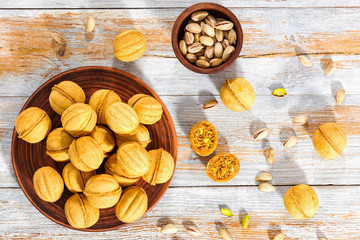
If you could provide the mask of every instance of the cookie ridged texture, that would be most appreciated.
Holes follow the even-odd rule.
[[[66,201],[64,210],[66,218],[70,225],[76,228],[87,228],[92,226],[98,221],[100,216],[100,212],[98,208],[96,208],[89,204],[87,200],[83,194],[80,194],[76,193],[73,195]]]
[[[100,174],[92,177],[86,182],[85,188],[83,192],[87,198],[87,199],[92,206],[103,209],[104,208],[108,208],[114,206],[119,200],[122,191],[121,187],[115,179],[114,177],[108,174]]]
[[[317,212],[319,206],[319,202],[318,197],[315,191],[312,187],[305,184],[301,184],[290,188],[286,193],[284,197],[284,203],[286,208],[290,215],[297,219],[301,219],[310,218]]]
[[[171,177],[173,173],[174,169],[174,160],[170,153],[161,148],[159,149],[149,151],[150,159],[150,167],[148,172],[143,176],[142,177],[145,181],[152,185],[164,183],[168,181]]]
[[[86,136],[86,135],[90,134],[96,125],[97,119],[97,115],[93,108],[90,105],[82,103],[75,103],[69,107],[65,110],[61,117],[61,122],[64,129],[74,137]]]
[[[77,84],[71,81],[63,81],[58,84],[53,86],[52,90],[49,97],[49,101],[50,105],[54,111],[60,115],[70,106],[75,103],[84,103],[85,101],[85,94],[82,88]]]
[[[328,159],[333,159],[341,155],[345,149],[347,144],[347,139],[345,134],[343,130],[335,123],[324,123],[318,127],[314,134],[313,139],[313,145],[316,150],[323,158]]]
[[[116,159],[119,166],[119,173],[123,176],[130,178],[134,178],[139,177],[147,173],[149,169],[150,165],[150,157],[148,152],[139,143],[135,142],[124,142],[118,149],[116,153]]]
[[[132,135],[120,134],[115,134],[116,140],[116,145],[119,146],[123,143],[129,141],[133,141],[137,142],[143,146],[145,149],[147,146],[151,141],[149,130],[143,125],[141,124],[140,123],[138,131],[136,131],[136,133]]]
[[[133,108],[127,104],[121,102],[117,102],[112,104],[107,108],[105,112],[105,116],[107,124],[111,130],[117,134],[134,134],[138,129],[140,122],[139,124],[139,119],[137,114]]]
[[[112,175],[119,184],[123,187],[127,187],[132,185],[139,180],[139,177],[135,178],[129,178],[121,175],[121,169],[116,159],[116,154],[112,154],[108,159],[105,164],[105,173]]]
[[[235,78],[230,80],[226,78],[225,82],[220,91],[220,97],[225,106],[229,109],[237,112],[250,110],[250,109],[253,104],[255,100],[255,93],[253,88],[251,84],[246,80],[242,78]]]
[[[47,166],[45,167],[40,168],[34,173],[33,178],[33,184],[35,191],[40,198],[45,201],[50,202],[56,202],[61,196],[63,192],[64,188],[64,183],[59,173],[54,169],[51,167]]]
[[[89,136],[93,137],[99,144],[103,150],[105,154],[114,150],[115,146],[115,139],[114,135],[110,130],[110,129],[102,125],[97,125],[90,134]]]
[[[133,107],[137,114],[138,114],[140,123],[144,124],[149,125],[153,124],[160,120],[162,116],[163,110],[161,105],[155,98],[148,95],[142,94],[138,94],[133,96],[133,97],[129,99],[128,104]]]
[[[127,62],[133,61],[139,58],[144,54],[146,47],[146,40],[144,35],[140,32],[136,30],[126,30],[118,35],[114,41],[113,46],[114,54],[118,59],[122,61]]]
[[[112,104],[113,103],[117,102],[121,102],[121,98],[118,94],[111,90],[105,89],[101,89],[93,93],[89,100],[89,105],[94,109],[97,114],[98,117],[97,122],[99,124],[106,124],[105,113],[106,108]]]
[[[93,138],[88,136],[84,136],[74,140],[70,146],[68,151],[70,160],[73,165],[78,169],[82,171],[87,172],[92,171],[98,168],[101,164],[104,158],[104,154],[102,149],[100,145]]]
[[[17,134],[18,132],[18,137],[29,143],[36,143],[41,141],[47,136],[51,129],[51,120],[48,114],[43,110],[37,107],[31,107],[26,109],[22,112],[20,114],[17,118],[15,122],[15,127]]]
[[[74,138],[62,128],[56,128],[48,134],[47,140],[46,143],[46,152],[53,160],[63,162],[63,161],[67,161],[69,160],[68,149]]]
[[[95,171],[85,172],[79,170],[70,162],[63,168],[62,175],[65,185],[69,191],[74,192],[81,192],[84,190],[87,180],[96,174],[96,172]]]
[[[115,213],[118,219],[123,222],[128,223],[134,222],[135,221],[141,218],[144,213],[146,212],[148,205],[148,197],[146,193],[142,188],[134,186],[127,188],[123,193],[118,203],[116,204],[115,209]]]

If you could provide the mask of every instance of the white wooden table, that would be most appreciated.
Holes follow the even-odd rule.
[[[289,239],[360,239],[360,49],[360,0],[303,0],[258,0],[254,1],[238,0],[216,1],[232,10],[241,22],[244,33],[244,43],[242,52],[235,64],[223,72],[211,75],[199,75],[184,68],[175,57],[171,47],[170,38],[172,26],[177,16],[187,7],[197,2],[188,0],[180,1],[161,0],[149,1],[39,0],[1,0],[0,9],[0,239],[191,239],[182,226],[193,222],[204,232],[198,239],[214,239],[219,238],[216,228],[223,223],[236,239],[271,239],[282,230]],[[178,136],[179,154],[175,175],[170,187],[162,200],[149,214],[137,222],[118,230],[100,233],[92,233],[72,230],[61,226],[48,219],[35,209],[22,192],[15,177],[11,161],[11,138],[16,117],[28,97],[43,83],[56,74],[75,67],[92,65],[110,66],[127,71],[143,80],[158,93],[168,108],[174,120]],[[241,159],[241,169],[237,177],[225,184],[216,184],[207,177],[205,169],[208,158],[199,157],[191,150],[188,137],[191,127],[204,118],[214,124],[219,134],[219,145],[216,152],[231,152]],[[250,111],[240,113],[230,112],[221,102],[216,109],[203,111],[202,103],[215,97],[220,101],[219,90],[225,78],[243,77],[250,81],[256,91],[256,101]],[[331,161],[322,159],[315,151],[312,145],[312,135],[319,124],[334,120],[344,129],[348,138],[348,145],[343,155]],[[314,187],[320,199],[320,207],[313,219],[297,220],[288,215],[283,204],[283,196],[289,187],[304,182]],[[144,56],[133,63],[123,63],[113,58],[112,41],[120,31],[136,28],[146,35],[148,46]],[[271,171],[278,191],[271,193],[261,193],[257,190],[256,175],[262,171]],[[50,36],[50,31],[60,31],[66,36],[71,54],[61,57],[56,56]],[[254,142],[250,134],[263,123],[272,131],[267,142]],[[295,53],[295,47],[301,47],[309,53],[314,64],[313,68],[306,68],[299,63]],[[89,37],[84,35],[84,21],[88,15],[93,15],[97,21],[95,33]],[[293,126],[290,117],[302,113],[311,117],[308,127]],[[173,221],[180,229],[177,234],[167,236],[160,234],[160,226]],[[322,65],[330,57],[338,64],[335,73],[328,77],[324,77]],[[282,147],[282,143],[293,130],[300,140],[296,146],[287,150]],[[271,145],[275,150],[275,164],[268,165],[262,151]],[[346,101],[340,106],[335,105],[334,94],[341,87],[347,91]],[[276,86],[283,86],[288,92],[288,97],[283,99],[274,98],[270,93]],[[230,218],[223,216],[218,209],[223,204],[232,209],[236,216]],[[250,227],[242,230],[240,220],[246,212],[250,215]]]

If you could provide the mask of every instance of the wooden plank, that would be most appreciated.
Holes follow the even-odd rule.
[[[237,177],[226,185],[256,185],[255,178],[260,171],[271,171],[274,176],[274,183],[278,185],[296,184],[306,182],[313,185],[320,185],[333,184],[338,185],[359,184],[360,166],[358,161],[360,154],[358,144],[360,140],[360,105],[360,95],[348,95],[343,106],[334,106],[334,98],[329,95],[290,95],[286,98],[281,99],[269,95],[258,97],[250,112],[236,113],[229,110],[220,102],[219,106],[212,110],[202,111],[202,103],[214,97],[208,96],[166,96],[162,97],[173,118],[178,135],[179,151],[178,163],[172,186],[194,186],[215,185],[205,174],[205,168],[207,161],[211,157],[200,157],[193,153],[189,143],[188,135],[192,126],[199,121],[205,119],[214,124],[219,134],[219,144],[216,153],[225,152],[232,152],[241,159],[241,170]],[[0,145],[0,187],[14,187],[18,186],[13,173],[10,154],[13,124],[26,98],[11,97],[2,98],[0,100],[2,106],[0,110],[0,128],[1,132]],[[331,161],[322,159],[315,151],[312,144],[312,136],[318,125],[329,121],[335,121],[344,129],[348,138],[348,145],[343,155]],[[255,142],[252,138],[252,133],[263,126],[265,123],[271,131],[267,141]],[[298,114],[304,114],[310,116],[310,123],[305,127],[291,125],[291,117]],[[283,141],[292,134],[292,129],[300,139],[299,143],[293,148],[286,150],[282,147]],[[263,150],[270,146],[274,147],[276,153],[275,162],[272,166],[266,163]],[[215,97],[220,101],[219,97]]]
[[[49,1],[41,0],[36,0],[31,2],[24,0],[10,1],[12,0],[2,0],[0,3],[0,8],[52,8],[56,9],[67,8],[137,8],[170,8],[179,7],[184,8],[199,2],[204,2],[201,0],[194,0],[172,1],[163,0],[143,1],[122,1],[110,0],[102,2],[87,0],[69,1],[71,0],[47,0]],[[273,7],[336,7],[340,6],[343,7],[358,7],[360,4],[359,0],[347,0],[349,1],[335,0],[330,1],[322,0],[306,0],[302,1],[288,0],[259,0],[255,1],[237,0],[216,0],[211,2],[222,4],[226,7],[264,7],[268,8]]]
[[[220,223],[225,225],[233,235],[234,239],[272,239],[280,230],[284,232],[288,239],[319,239],[324,236],[328,239],[360,239],[360,227],[359,186],[345,187],[315,187],[320,203],[319,210],[312,219],[302,220],[297,220],[288,215],[283,204],[283,196],[289,187],[279,187],[277,192],[269,193],[261,193],[255,187],[199,188],[169,188],[163,199],[149,214],[140,220],[123,228],[114,231],[98,233],[93,233],[71,230],[56,224],[48,219],[35,209],[19,189],[0,189],[0,239],[92,239],[114,239],[114,236],[121,239],[194,239],[185,230],[183,225],[189,223],[197,225],[204,233],[196,239],[220,239],[216,228]],[[179,227],[179,233],[171,235],[162,235],[159,227],[171,221]],[[247,212],[251,218],[249,228],[245,230],[241,229],[240,220]],[[234,212],[234,216],[230,218],[222,215],[219,210],[220,205],[226,205]]]
[[[29,95],[42,83],[52,76],[65,70],[84,65],[99,65],[112,66],[127,70],[151,84],[159,94],[182,94],[197,95],[199,91],[212,85],[202,81],[202,79],[210,79],[218,84],[225,77],[244,76],[267,92],[270,85],[280,83],[296,87],[306,93],[312,92],[307,87],[309,82],[318,86],[317,91],[329,80],[338,80],[347,79],[352,93],[360,93],[356,79],[359,74],[360,32],[360,23],[358,19],[358,9],[351,8],[271,9],[234,9],[242,24],[244,32],[244,44],[240,59],[227,71],[209,76],[204,76],[190,72],[175,59],[170,42],[171,29],[176,16],[180,13],[180,9],[165,9],[95,10],[52,11],[46,10],[24,10],[0,11],[0,35],[0,96],[8,96],[10,87],[12,95]],[[130,28],[137,28],[146,35],[148,46],[144,57],[132,63],[121,63],[113,57],[112,43],[117,33]],[[67,37],[69,53],[58,59],[55,52],[55,46],[50,37],[50,31],[60,31]],[[314,67],[306,69],[296,60],[294,48],[299,45],[314,55]],[[325,79],[321,65],[331,54],[338,63],[339,72]],[[98,19],[95,34],[85,36],[83,22],[90,13]],[[336,16],[337,20],[327,25],[326,16]],[[169,88],[167,82],[180,85],[184,88]],[[303,21],[303,16],[309,16],[309,21]],[[301,89],[302,84],[306,89]]]

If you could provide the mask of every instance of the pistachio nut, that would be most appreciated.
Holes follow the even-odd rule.
[[[182,55],[184,56],[186,55],[188,50],[187,51],[187,46],[185,41],[183,40],[182,39],[179,43],[179,48]]]
[[[58,43],[62,45],[66,44],[66,39],[62,33],[55,31],[51,33],[52,38]]]
[[[199,57],[199,56],[203,56],[205,51],[205,48],[204,48],[199,51],[200,52],[195,53],[195,55]]]
[[[220,42],[216,42],[214,46],[214,54],[216,58],[222,58],[223,52],[223,47],[221,43]]]
[[[225,38],[222,42],[222,45],[225,50],[228,46],[230,46],[230,44],[228,40],[226,39]]]
[[[214,58],[210,60],[209,63],[211,67],[216,67],[222,64],[222,59],[220,58]]]
[[[221,226],[218,230],[219,233],[222,238],[222,239],[227,240],[232,240],[232,237],[230,233],[226,228],[222,227]]]
[[[161,233],[166,234],[172,234],[178,232],[178,227],[175,225],[171,223],[164,225],[161,229]]]
[[[280,232],[282,233],[277,234],[273,239],[274,240],[283,240],[285,236],[284,233]]]
[[[225,21],[218,22],[215,27],[217,29],[225,31],[232,29],[234,25],[232,22],[228,21],[225,20]]]
[[[226,47],[224,51],[222,56],[222,60],[225,62],[226,61],[231,57],[235,50],[236,49],[232,46],[227,46],[229,47]]]
[[[308,123],[309,117],[304,115],[301,115],[294,117],[292,120],[293,123],[297,125],[304,125]]]
[[[195,63],[198,67],[203,68],[209,68],[210,66],[209,62],[208,62],[205,60],[197,60]]]
[[[254,133],[253,138],[257,141],[261,140],[267,137],[269,133],[269,130],[267,128],[264,128],[260,129]]]
[[[200,33],[194,33],[194,42],[200,42],[201,33],[200,35]]]
[[[296,136],[292,136],[286,140],[283,144],[283,147],[288,148],[290,148],[297,144],[298,140],[298,137]]]
[[[212,38],[208,36],[201,36],[200,39],[200,43],[201,43],[206,46],[213,46],[214,42]]]
[[[230,45],[235,45],[237,38],[236,31],[233,29],[231,29],[228,33],[227,39],[228,39]]]
[[[193,226],[189,226],[187,227],[186,228],[187,232],[191,235],[196,237],[201,235],[201,232],[197,227]]]
[[[264,182],[271,181],[273,178],[272,174],[271,174],[267,172],[264,172],[260,174],[256,177],[256,181],[260,182]]]
[[[187,51],[190,53],[197,53],[204,48],[204,45],[202,43],[196,42],[192,44],[193,45],[188,46]]]
[[[337,93],[335,97],[335,98],[337,105],[341,105],[343,102],[345,98],[346,93],[344,89],[340,89]]]
[[[306,67],[310,67],[312,66],[312,62],[308,56],[306,55],[298,55],[298,58],[302,65],[304,65]]]
[[[258,188],[260,190],[258,191],[265,192],[272,192],[276,190],[276,189],[273,185],[273,184],[265,182],[264,182],[260,184]]]
[[[211,27],[215,28],[216,24],[217,23],[215,18],[211,15],[208,15],[204,20],[206,24],[210,25]]]
[[[184,36],[184,40],[187,45],[190,45],[194,43],[194,34],[190,32],[186,32]]]
[[[210,109],[214,108],[218,105],[218,101],[215,99],[211,100],[210,100],[206,102],[203,106],[203,109]]]
[[[204,54],[205,57],[209,59],[212,59],[214,55],[214,48],[213,46],[209,46],[207,47],[206,48]]]
[[[213,27],[207,24],[203,24],[202,29],[203,32],[207,35],[211,37],[214,37],[215,35],[215,31]]]
[[[268,148],[265,152],[266,156],[266,159],[269,164],[273,164],[274,162],[274,149],[272,147]]]
[[[197,56],[195,54],[189,53],[186,55],[186,59],[191,63],[195,63],[197,59]]]
[[[336,68],[336,64],[333,62],[331,62],[324,70],[324,74],[325,76],[329,76],[333,74],[333,73]]]
[[[222,30],[216,29],[215,30],[215,36],[217,41],[222,42],[224,39],[224,32]]]
[[[88,16],[85,23],[85,29],[87,33],[88,31],[88,33],[93,31],[95,27],[95,18],[91,16]]]
[[[199,21],[203,20],[205,18],[209,15],[209,12],[205,11],[198,11],[191,14],[191,19],[196,22]]]
[[[190,23],[186,26],[186,30],[192,33],[199,33],[201,32],[201,28],[199,24],[195,23]]]

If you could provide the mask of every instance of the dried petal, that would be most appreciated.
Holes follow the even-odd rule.
[[[233,214],[231,210],[230,209],[222,208],[221,209],[221,213],[226,216],[230,217],[234,215]]]
[[[242,220],[242,225],[243,229],[247,229],[249,224],[249,215],[245,215]]]
[[[272,93],[273,96],[278,97],[286,97],[287,95],[287,93],[285,89],[283,88],[279,88],[275,89]]]

